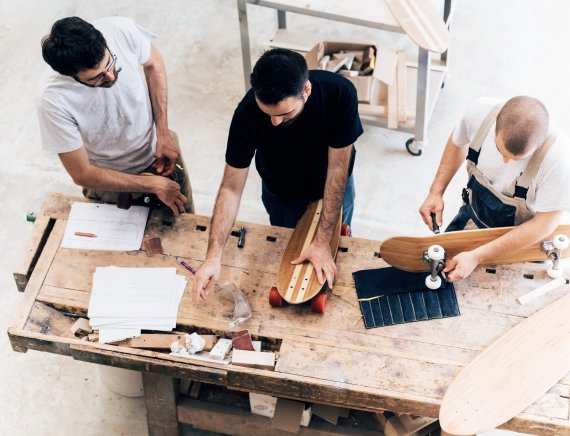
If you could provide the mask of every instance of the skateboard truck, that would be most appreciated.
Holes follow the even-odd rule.
[[[560,267],[559,260],[560,260],[562,251],[569,247],[570,242],[569,239],[566,235],[562,234],[556,234],[552,240],[543,240],[541,243],[541,251],[543,251],[552,262],[547,269],[547,273],[550,277],[555,278],[561,277],[563,271]]]
[[[425,283],[426,287],[433,290],[438,289],[441,285],[442,281],[440,276],[438,275],[440,271],[442,271],[445,266],[445,251],[443,247],[439,245],[431,245],[423,254],[423,258],[426,262],[430,264],[431,274],[425,278]]]

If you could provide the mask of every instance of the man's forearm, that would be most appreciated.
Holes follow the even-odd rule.
[[[553,232],[561,220],[562,216],[562,212],[550,212],[546,213],[540,213],[530,220],[513,228],[512,230],[500,237],[472,251],[476,256],[479,264],[480,263],[504,253],[509,253],[526,247],[543,239]]]
[[[166,73],[164,63],[160,54],[156,50],[157,61],[150,65],[145,67],[144,70],[152,106],[153,116],[156,126],[158,135],[168,134],[167,107],[168,94]]]
[[[348,167],[352,150],[351,145],[342,156],[338,156],[332,163],[329,155],[329,167],[327,173],[323,202],[323,207],[321,217],[315,238],[316,243],[329,244],[333,234],[341,210],[348,176]]]
[[[210,226],[210,231],[206,256],[207,259],[214,258],[220,259],[222,255],[223,249],[230,234],[231,230],[236,218],[239,207],[241,195],[236,194],[222,185],[218,193]]]
[[[85,188],[114,192],[154,192],[154,178],[159,176],[151,176],[135,175],[109,169],[92,166],[89,170],[84,172],[80,177],[74,180],[77,184]]]
[[[450,136],[445,147],[440,164],[433,182],[430,188],[430,194],[443,195],[451,180],[458,170],[466,158],[467,148],[465,147],[457,147],[452,140],[452,136]]]

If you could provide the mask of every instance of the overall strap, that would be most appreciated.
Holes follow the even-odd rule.
[[[491,111],[487,114],[479,128],[476,133],[469,147],[467,158],[467,160],[473,162],[473,164],[477,165],[481,147],[483,142],[487,135],[491,127],[496,120],[497,115],[502,107],[504,103],[499,103],[491,109]]]
[[[527,194],[531,181],[536,175],[546,154],[557,139],[557,133],[550,131],[545,141],[533,154],[526,168],[518,179],[515,186],[514,197],[526,199]]]

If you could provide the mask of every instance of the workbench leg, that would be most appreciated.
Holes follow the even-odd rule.
[[[246,0],[237,0],[238,15],[240,27],[240,36],[244,78],[246,92],[250,87],[249,77],[252,69],[251,60],[251,51],[250,46],[247,13],[247,4]]]
[[[142,372],[145,403],[147,415],[147,423],[149,436],[177,436],[179,432],[176,400],[175,379],[171,377],[153,373]]]
[[[421,148],[426,140],[427,127],[429,120],[429,87],[431,60],[431,53],[423,48],[419,48],[418,59],[417,85],[416,102],[416,111],[415,140],[419,147]]]

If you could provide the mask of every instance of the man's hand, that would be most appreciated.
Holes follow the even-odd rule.
[[[164,176],[168,176],[173,173],[176,167],[176,162],[180,154],[179,148],[177,147],[169,133],[167,132],[166,134],[158,135],[156,146],[156,168],[158,173]]]
[[[195,275],[192,290],[192,303],[196,304],[200,298],[205,300],[215,281],[217,281],[221,272],[221,264],[220,259],[216,258],[207,259],[198,270]]]
[[[443,226],[442,217],[442,213],[444,208],[444,204],[443,197],[437,194],[432,194],[430,193],[420,208],[419,212],[424,222],[430,229],[430,230],[434,231],[431,216],[432,213],[434,213],[436,217],[436,222],[439,227]]]
[[[466,251],[458,254],[445,264],[446,266],[443,271],[448,281],[452,282],[460,280],[468,277],[480,262],[476,255],[473,251]]]
[[[185,211],[184,206],[188,198],[181,193],[179,184],[169,178],[157,175],[147,176],[150,177],[154,177],[153,184],[154,187],[152,192],[157,195],[160,200],[172,210],[175,216],[178,216]]]
[[[337,272],[337,268],[332,257],[329,244],[319,244],[313,241],[305,251],[301,253],[299,257],[290,263],[297,265],[309,260],[313,265],[315,269],[319,283],[323,286],[325,279],[325,277],[329,288],[332,289]]]

